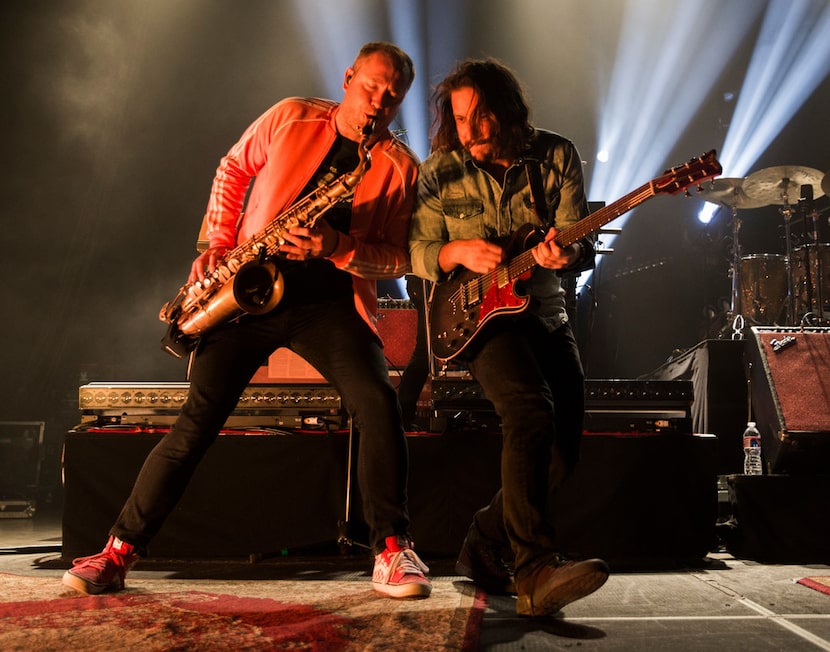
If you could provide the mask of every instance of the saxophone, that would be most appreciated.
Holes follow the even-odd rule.
[[[211,329],[245,313],[257,315],[267,313],[277,306],[284,293],[283,276],[273,259],[285,241],[283,233],[296,226],[313,228],[320,217],[338,202],[351,196],[372,163],[367,143],[375,126],[372,118],[362,130],[362,136],[358,147],[359,161],[355,169],[314,190],[271,221],[266,227],[243,243],[228,251],[217,264],[215,270],[202,281],[189,282],[181,287],[175,297],[162,306],[159,315],[161,321],[170,324],[162,343],[163,350],[178,358],[183,357],[195,347],[199,336]]]

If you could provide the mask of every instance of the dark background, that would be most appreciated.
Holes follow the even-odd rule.
[[[595,168],[599,103],[619,45],[623,0],[428,2],[346,2],[334,13],[325,2],[266,0],[53,0],[7,0],[2,6],[0,81],[2,157],[1,194],[3,307],[0,421],[46,421],[45,482],[56,481],[63,435],[78,420],[77,387],[92,381],[184,381],[186,364],[163,353],[158,346],[164,329],[157,312],[183,282],[195,253],[195,242],[216,164],[250,122],[273,103],[287,95],[318,95],[339,98],[339,83],[360,43],[376,39],[394,40],[414,55],[419,74],[399,122],[419,155],[427,155],[428,91],[461,56],[497,56],[514,68],[529,90],[536,124],[570,136],[581,150],[588,182]],[[703,201],[658,196],[637,210],[590,282],[590,309],[579,314],[589,378],[634,378],[657,367],[673,354],[717,333],[730,289],[728,274],[731,215],[722,209],[705,228],[695,219]],[[690,28],[703,18],[716,24],[725,4],[752,17],[693,116],[673,136],[674,142],[659,169],[627,172],[636,180],[628,191],[668,168],[723,144],[734,103],[723,98],[740,90],[765,2],[735,2],[667,3]],[[829,170],[827,120],[830,86],[825,80],[802,104],[749,171],[787,164]],[[744,253],[781,253],[782,244],[779,206],[742,211]],[[659,35],[643,33],[644,43],[653,43],[655,66],[661,57]],[[700,52],[689,52],[690,71]],[[719,44],[702,42],[701,52]],[[610,202],[618,197],[588,197]]]

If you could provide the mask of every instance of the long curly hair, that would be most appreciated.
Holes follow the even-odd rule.
[[[471,124],[474,136],[478,136],[476,126],[483,115],[491,114],[494,119],[492,138],[499,149],[506,152],[520,152],[534,131],[530,123],[530,113],[521,84],[514,73],[505,65],[494,58],[482,59],[470,59],[459,62],[453,72],[437,85],[432,97],[434,116],[432,128],[432,150],[438,152],[454,151],[462,148],[456,128],[451,101],[451,93],[461,88],[470,87],[476,92],[477,104],[471,117]]]

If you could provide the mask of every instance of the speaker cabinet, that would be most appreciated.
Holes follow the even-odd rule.
[[[379,302],[377,326],[378,332],[384,345],[384,352],[390,371],[394,371],[394,377],[399,377],[399,372],[407,366],[414,350],[417,335],[418,319],[417,312],[408,300],[384,299]],[[255,383],[323,383],[327,382],[317,369],[291,350],[284,348],[280,348],[269,356],[267,366],[260,370],[251,382]]]
[[[378,313],[377,328],[384,345],[384,352],[390,369],[402,369],[406,367],[414,351],[418,324],[418,317],[417,312],[408,301],[387,299],[380,302]]]
[[[43,449],[45,422],[39,421],[0,421],[0,518],[27,518],[34,515],[36,507],[41,462],[43,457]]]
[[[752,410],[762,437],[762,448],[768,473],[826,473],[827,464],[825,456],[830,455],[830,329],[769,328],[753,327],[749,351]]]

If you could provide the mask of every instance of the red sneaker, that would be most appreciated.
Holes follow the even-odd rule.
[[[118,591],[123,590],[126,573],[138,559],[133,546],[116,538],[111,536],[102,552],[94,555],[73,560],[73,567],[64,574],[62,580],[63,584],[82,593],[89,595],[99,594],[109,590]]]
[[[431,592],[431,584],[425,575],[430,570],[420,559],[412,548],[411,543],[404,537],[391,536],[385,539],[386,549],[375,557],[375,561],[372,580],[374,590],[385,595],[396,598],[409,597],[428,597]]]

